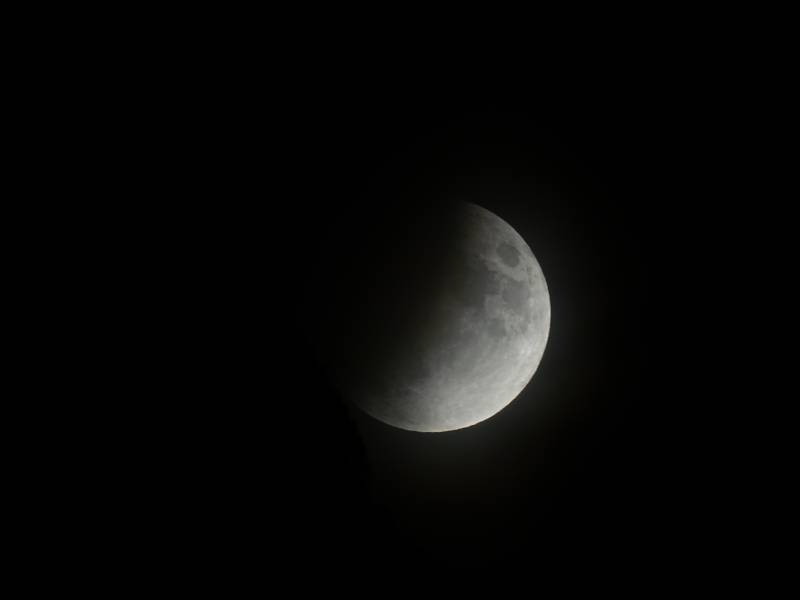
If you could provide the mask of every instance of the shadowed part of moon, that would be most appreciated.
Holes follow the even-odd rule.
[[[337,313],[335,343],[329,351],[339,384],[346,396],[367,413],[384,422],[403,429],[427,432],[445,431],[466,427],[487,419],[509,404],[530,381],[542,357],[549,332],[550,304],[544,276],[530,248],[512,227],[489,211],[473,204],[461,204],[449,213],[413,226],[404,239],[399,236],[385,245],[370,271],[362,275],[365,282],[347,301],[358,308]]]

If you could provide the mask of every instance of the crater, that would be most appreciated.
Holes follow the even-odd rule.
[[[504,242],[497,247],[497,252],[502,262],[511,267],[516,267],[520,261],[520,252],[512,245]]]

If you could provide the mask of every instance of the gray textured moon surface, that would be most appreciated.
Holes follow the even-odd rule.
[[[392,426],[418,432],[442,432],[469,427],[490,418],[514,400],[529,383],[541,361],[549,334],[551,312],[548,290],[542,270],[528,244],[509,224],[488,210],[471,203],[462,202],[449,207],[448,211],[403,227],[402,232],[365,247],[362,268],[338,278],[339,291],[328,331],[326,353],[342,395],[370,416]],[[358,262],[360,257],[352,255],[348,259]],[[381,239],[379,231],[371,239]]]

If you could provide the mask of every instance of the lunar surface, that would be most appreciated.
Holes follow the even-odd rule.
[[[424,285],[411,285],[406,304],[412,317],[395,318],[395,313],[367,318],[373,329],[385,329],[388,333],[370,337],[372,346],[365,344],[361,370],[351,371],[344,384],[345,393],[355,404],[372,417],[398,428],[422,432],[442,432],[471,426],[493,416],[515,399],[531,380],[543,355],[550,328],[550,302],[544,275],[529,246],[511,226],[493,213],[474,204],[463,203],[460,209],[458,233],[447,237],[447,246],[437,252],[447,254],[433,276],[429,276]],[[405,293],[398,286],[392,293],[394,298]]]

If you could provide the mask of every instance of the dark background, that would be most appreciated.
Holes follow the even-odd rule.
[[[598,573],[649,568],[659,544],[666,500],[653,484],[661,475],[651,442],[658,432],[653,410],[655,389],[643,377],[652,350],[644,321],[648,295],[648,237],[656,235],[658,182],[651,175],[664,150],[663,104],[653,104],[636,76],[570,77],[557,82],[504,85],[475,80],[460,88],[430,77],[387,81],[366,73],[330,76],[325,70],[294,85],[245,84],[217,104],[175,107],[181,115],[173,133],[187,153],[175,160],[188,183],[180,209],[166,220],[182,234],[174,239],[178,258],[167,270],[168,285],[182,290],[171,309],[183,354],[175,359],[186,385],[165,415],[164,433],[180,431],[160,468],[170,508],[165,513],[176,547],[191,549],[189,555],[237,570],[273,566],[343,578],[481,572]],[[508,221],[530,245],[544,272],[551,296],[552,320],[549,342],[537,374],[521,395],[497,416],[466,430],[425,435],[391,428],[347,406],[325,375],[325,359],[314,352],[313,305],[326,305],[323,268],[340,232],[350,245],[361,230],[372,240],[403,234],[400,223],[432,204],[455,198],[473,200]],[[348,268],[345,278],[376,267],[365,248],[364,261]]]
[[[784,275],[766,269],[782,254],[771,243],[794,239],[777,233],[788,195],[766,191],[787,160],[779,147],[755,134],[790,135],[774,108],[785,95],[768,84],[785,81],[771,44],[761,56],[752,29],[697,11],[649,14],[600,8],[553,20],[537,14],[472,26],[422,13],[369,15],[332,6],[327,15],[305,6],[301,17],[186,12],[129,14],[84,37],[67,28],[64,53],[43,46],[43,68],[30,70],[32,115],[11,114],[53,165],[34,163],[31,180],[56,186],[31,205],[37,218],[56,224],[46,263],[63,264],[64,278],[41,294],[47,314],[71,328],[53,343],[32,333],[29,340],[65,360],[64,375],[38,366],[34,380],[53,381],[55,411],[36,400],[32,409],[49,414],[59,435],[41,450],[59,478],[30,467],[35,514],[19,518],[28,543],[52,556],[71,577],[152,589],[164,575],[177,587],[293,586],[344,584],[379,594],[404,584],[419,592],[439,576],[450,585],[519,580],[535,593],[543,580],[592,588],[602,579],[657,587],[701,571],[736,585],[752,559],[781,544],[749,540],[749,531],[786,532],[785,523],[767,524],[776,502],[768,483],[788,479],[767,469],[782,452],[759,456],[786,395],[773,388],[783,351],[772,343],[744,341],[753,332],[786,334],[766,321],[783,298]],[[326,357],[315,352],[317,312],[330,311],[331,258],[339,249],[399,240],[416,215],[454,197],[475,201],[509,222],[528,241],[544,271],[553,304],[550,337],[540,368],[519,398],[496,416],[467,430],[427,435],[395,430],[349,408],[325,375]],[[341,270],[342,280],[357,282],[382,266],[366,245],[361,260]],[[771,365],[750,390],[743,383],[760,354]],[[64,581],[35,560],[36,578]],[[20,453],[40,444],[29,435]]]
[[[44,83],[29,116],[12,115],[54,165],[35,165],[31,181],[54,183],[53,207],[34,201],[32,209],[59,233],[46,261],[64,265],[65,278],[42,295],[48,313],[71,327],[54,345],[32,334],[30,342],[67,358],[64,377],[41,368],[35,377],[56,383],[55,412],[34,401],[33,410],[48,412],[62,438],[42,450],[61,478],[30,468],[30,479],[47,482],[30,518],[21,520],[30,544],[51,554],[72,576],[154,588],[153,576],[168,576],[177,588],[300,587],[340,583],[381,595],[401,584],[420,592],[432,578],[454,585],[517,580],[536,593],[544,580],[592,589],[602,580],[662,587],[700,572],[733,583],[773,542],[750,540],[749,532],[786,532],[785,523],[767,524],[777,497],[767,484],[787,478],[768,469],[783,452],[758,454],[787,395],[772,389],[782,352],[774,343],[744,341],[750,333],[786,333],[766,322],[782,298],[785,276],[766,269],[781,254],[771,243],[794,239],[775,226],[789,211],[785,194],[766,191],[787,159],[761,132],[789,135],[773,108],[785,95],[766,84],[786,80],[773,56],[759,54],[750,30],[691,12],[652,15],[599,7],[595,14],[574,10],[558,23],[541,15],[512,17],[519,27],[459,24],[453,10],[441,24],[418,12],[404,15],[429,29],[431,45],[396,15],[343,14],[335,5],[329,9],[361,36],[308,6],[301,18],[190,13],[129,15],[101,29],[102,40],[68,31],[69,47],[81,45],[81,57],[44,48],[44,63],[61,72],[55,79],[34,68],[29,77]],[[552,299],[552,328],[542,363],[527,389],[500,414],[464,431],[425,435],[392,429],[348,407],[325,375],[327,356],[315,352],[318,313],[335,312],[329,281],[359,282],[382,268],[369,246],[401,240],[416,215],[451,199],[471,199],[508,221],[528,241],[543,269]],[[759,354],[772,364],[756,386],[743,385]],[[330,271],[340,246],[360,251],[358,262]],[[28,529],[38,522],[56,525],[45,539]],[[36,577],[63,582],[39,564]],[[39,444],[33,435],[19,451]]]

